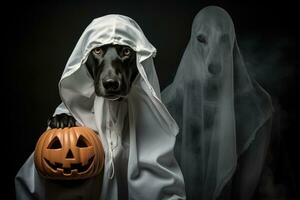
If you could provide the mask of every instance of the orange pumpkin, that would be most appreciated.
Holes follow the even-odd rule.
[[[82,179],[89,178],[98,175],[102,171],[104,163],[104,153],[102,144],[96,133],[90,129],[85,127],[73,127],[69,128],[50,129],[43,133],[37,142],[34,155],[34,159],[36,168],[41,175],[47,178],[67,180]]]

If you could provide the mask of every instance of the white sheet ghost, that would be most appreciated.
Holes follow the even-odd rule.
[[[81,125],[86,126],[98,131],[105,150],[105,166],[102,187],[99,177],[79,182],[72,186],[62,182],[45,180],[41,178],[35,169],[32,156],[27,161],[16,175],[16,185],[17,199],[25,200],[30,199],[97,199],[108,200],[127,199],[123,194],[122,187],[128,188],[128,199],[134,199],[138,200],[185,199],[185,193],[183,177],[173,153],[173,149],[178,128],[176,123],[160,100],[160,93],[159,84],[153,62],[156,50],[147,40],[138,24],[133,20],[125,16],[117,15],[108,15],[94,20],[85,30],[80,38],[67,63],[59,84],[60,95],[63,103],[57,108],[55,114],[64,113],[70,113]],[[92,49],[107,44],[127,45],[136,51],[136,62],[139,74],[134,82],[127,98],[122,101],[111,101],[95,95],[93,81],[87,70],[85,64],[88,55]],[[126,179],[121,181],[122,176]]]
[[[162,92],[162,100],[178,124],[180,129],[175,149],[175,153],[180,165],[185,179],[187,199],[196,199],[213,200],[219,196],[225,185],[229,184],[234,174],[238,173],[235,183],[239,183],[239,191],[235,191],[235,195],[244,200],[251,198],[252,194],[255,189],[262,168],[270,133],[269,129],[272,113],[271,99],[267,92],[254,80],[250,78],[238,47],[233,23],[231,18],[226,11],[219,7],[211,6],[201,10],[194,19],[192,26],[191,37],[185,51],[173,82]],[[239,162],[240,172],[236,169]]]

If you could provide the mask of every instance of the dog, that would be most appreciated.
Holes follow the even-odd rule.
[[[136,52],[131,48],[129,46],[108,44],[103,46],[94,48],[89,54],[88,58],[86,62],[86,66],[89,73],[93,80],[96,95],[110,100],[115,100],[120,101],[129,94],[131,86],[133,82],[138,74],[138,70],[136,64]],[[48,126],[51,128],[58,128],[71,127],[76,126],[76,121],[74,117],[64,113],[50,117],[48,120]]]

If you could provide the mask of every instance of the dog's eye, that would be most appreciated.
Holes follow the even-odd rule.
[[[122,53],[123,56],[129,56],[131,53],[131,49],[127,48],[123,48]]]
[[[101,47],[98,47],[93,50],[94,53],[99,55],[103,54],[103,51]]]
[[[203,35],[201,34],[197,36],[197,40],[201,43],[206,44],[207,42],[206,37]]]

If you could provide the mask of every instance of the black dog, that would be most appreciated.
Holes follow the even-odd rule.
[[[138,73],[138,70],[136,64],[136,54],[130,47],[121,45],[113,45],[109,44],[104,46],[98,47],[91,51],[86,62],[86,66],[90,74],[94,81],[95,94],[104,98],[112,100],[120,100],[130,92],[131,84],[135,79]],[[73,116],[70,116],[66,114],[60,114],[52,117],[48,120],[48,126],[51,128],[59,128],[70,127],[75,126],[76,121]]]

